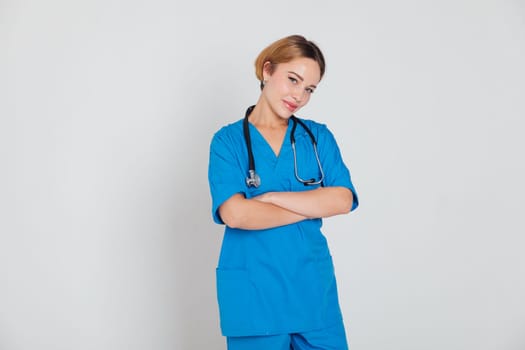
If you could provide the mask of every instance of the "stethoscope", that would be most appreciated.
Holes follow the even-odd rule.
[[[309,128],[299,119],[293,115],[290,118],[293,123],[290,135],[290,140],[293,152],[294,164],[294,172],[297,180],[305,185],[313,185],[322,184],[324,178],[324,174],[319,157],[317,149],[317,143],[313,134]],[[313,178],[306,180],[303,179],[299,176],[297,168],[297,160],[294,135],[297,124],[300,124],[308,134],[311,140],[316,160],[319,168],[320,178],[317,180]],[[246,179],[246,183],[248,187],[259,187],[261,183],[261,179],[255,170],[255,163],[252,149],[248,118],[255,106],[251,106],[247,109],[243,123],[243,130],[248,152],[249,164],[248,176]]]

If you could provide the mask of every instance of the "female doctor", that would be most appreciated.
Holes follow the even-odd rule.
[[[321,231],[322,218],[348,213],[358,205],[355,189],[334,137],[326,126],[311,120],[298,118],[293,115],[309,102],[325,71],[325,61],[322,53],[316,44],[297,34],[280,39],[267,47],[258,56],[255,63],[256,76],[260,82],[261,94],[256,104],[248,109],[244,118],[223,127],[215,133],[211,142],[208,176],[212,200],[212,215],[216,223],[226,225],[216,274],[217,290],[222,334],[227,337],[228,350],[348,349],[338,297],[333,265],[326,239]]]

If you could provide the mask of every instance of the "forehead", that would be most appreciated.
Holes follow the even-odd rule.
[[[278,64],[276,70],[284,73],[288,72],[292,72],[301,76],[306,84],[317,84],[320,80],[320,69],[319,65],[315,60],[308,58],[303,57],[299,57],[292,60],[288,62]]]

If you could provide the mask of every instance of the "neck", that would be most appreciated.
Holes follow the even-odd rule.
[[[288,119],[282,118],[275,113],[267,103],[264,103],[260,98],[253,110],[249,116],[249,120],[253,125],[266,128],[280,128],[288,125]]]

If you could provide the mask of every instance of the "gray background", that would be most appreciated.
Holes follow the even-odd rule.
[[[0,349],[98,349],[225,349],[219,330],[214,275],[223,229],[212,223],[207,178],[208,147],[212,135],[221,125],[239,119],[247,106],[256,101],[259,92],[252,61],[263,47],[282,36],[299,33],[317,42],[327,55],[327,74],[308,106],[299,115],[327,123],[337,138],[360,195],[361,206],[354,214],[327,219],[324,228],[334,257],[351,349],[478,349],[525,349],[524,167],[525,65],[525,6],[523,1],[340,1],[269,1],[254,3],[246,1],[1,1],[0,6],[0,150],[1,158],[0,283]]]

